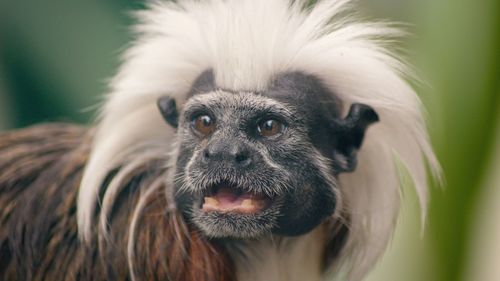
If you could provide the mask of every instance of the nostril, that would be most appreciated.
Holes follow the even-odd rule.
[[[245,155],[239,154],[241,155],[237,155],[236,157],[236,161],[238,162],[242,162],[248,159],[249,158]]]
[[[203,157],[206,159],[210,158],[210,151],[209,153],[208,149],[205,149],[203,153]]]
[[[238,164],[242,165],[246,165],[250,164],[250,160],[249,153],[247,152],[240,152],[242,153],[238,153],[235,157],[235,160]]]

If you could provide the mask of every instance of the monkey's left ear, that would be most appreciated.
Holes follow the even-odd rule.
[[[158,99],[157,104],[161,114],[165,121],[173,127],[176,128],[178,127],[178,119],[179,115],[177,109],[175,99],[172,98],[167,96],[165,96]]]
[[[352,105],[346,118],[342,120],[334,121],[333,128],[332,137],[335,138],[335,153],[334,158],[336,171],[341,172],[352,172],[356,168],[357,162],[357,152],[361,147],[364,137],[366,129],[372,124],[379,121],[379,118],[376,112],[368,105],[354,103]]]

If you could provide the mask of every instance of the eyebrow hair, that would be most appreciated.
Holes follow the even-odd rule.
[[[288,119],[292,119],[293,118],[295,114],[286,108],[280,106],[270,105],[272,106],[267,106],[256,108],[254,110],[260,113],[268,113],[271,115],[277,115],[277,117],[283,117]]]
[[[213,108],[225,106],[229,107],[235,107],[248,109],[262,112],[265,111],[280,115],[286,118],[293,118],[295,111],[292,105],[286,104],[265,96],[251,92],[243,92],[235,93],[218,90],[213,92],[197,95],[191,98],[185,105],[185,116],[192,114],[196,111],[204,111],[214,112]]]
[[[194,103],[196,104],[188,105],[183,115],[186,118],[191,116],[195,113],[198,112],[202,112],[213,113],[210,107],[210,105],[208,105],[200,103]]]

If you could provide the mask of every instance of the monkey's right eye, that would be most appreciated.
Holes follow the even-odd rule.
[[[193,121],[192,120],[192,125],[196,132],[197,132],[203,136],[206,136],[212,133],[215,129],[215,123],[213,119],[210,116],[206,115],[200,115],[196,117],[195,117]]]

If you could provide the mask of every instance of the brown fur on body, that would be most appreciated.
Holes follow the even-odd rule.
[[[88,156],[92,131],[80,127],[62,124],[38,126],[0,135],[0,280],[130,280],[127,250],[128,229],[140,195],[150,188],[164,168],[160,163],[152,163],[138,169],[123,187],[110,218],[109,237],[96,238],[85,246],[78,239],[76,215],[76,199],[83,169]],[[160,280],[225,281],[234,280],[234,266],[221,245],[204,237],[185,223],[177,212],[169,210],[164,188],[158,188],[149,198],[139,218],[135,242],[134,271],[138,280]]]

